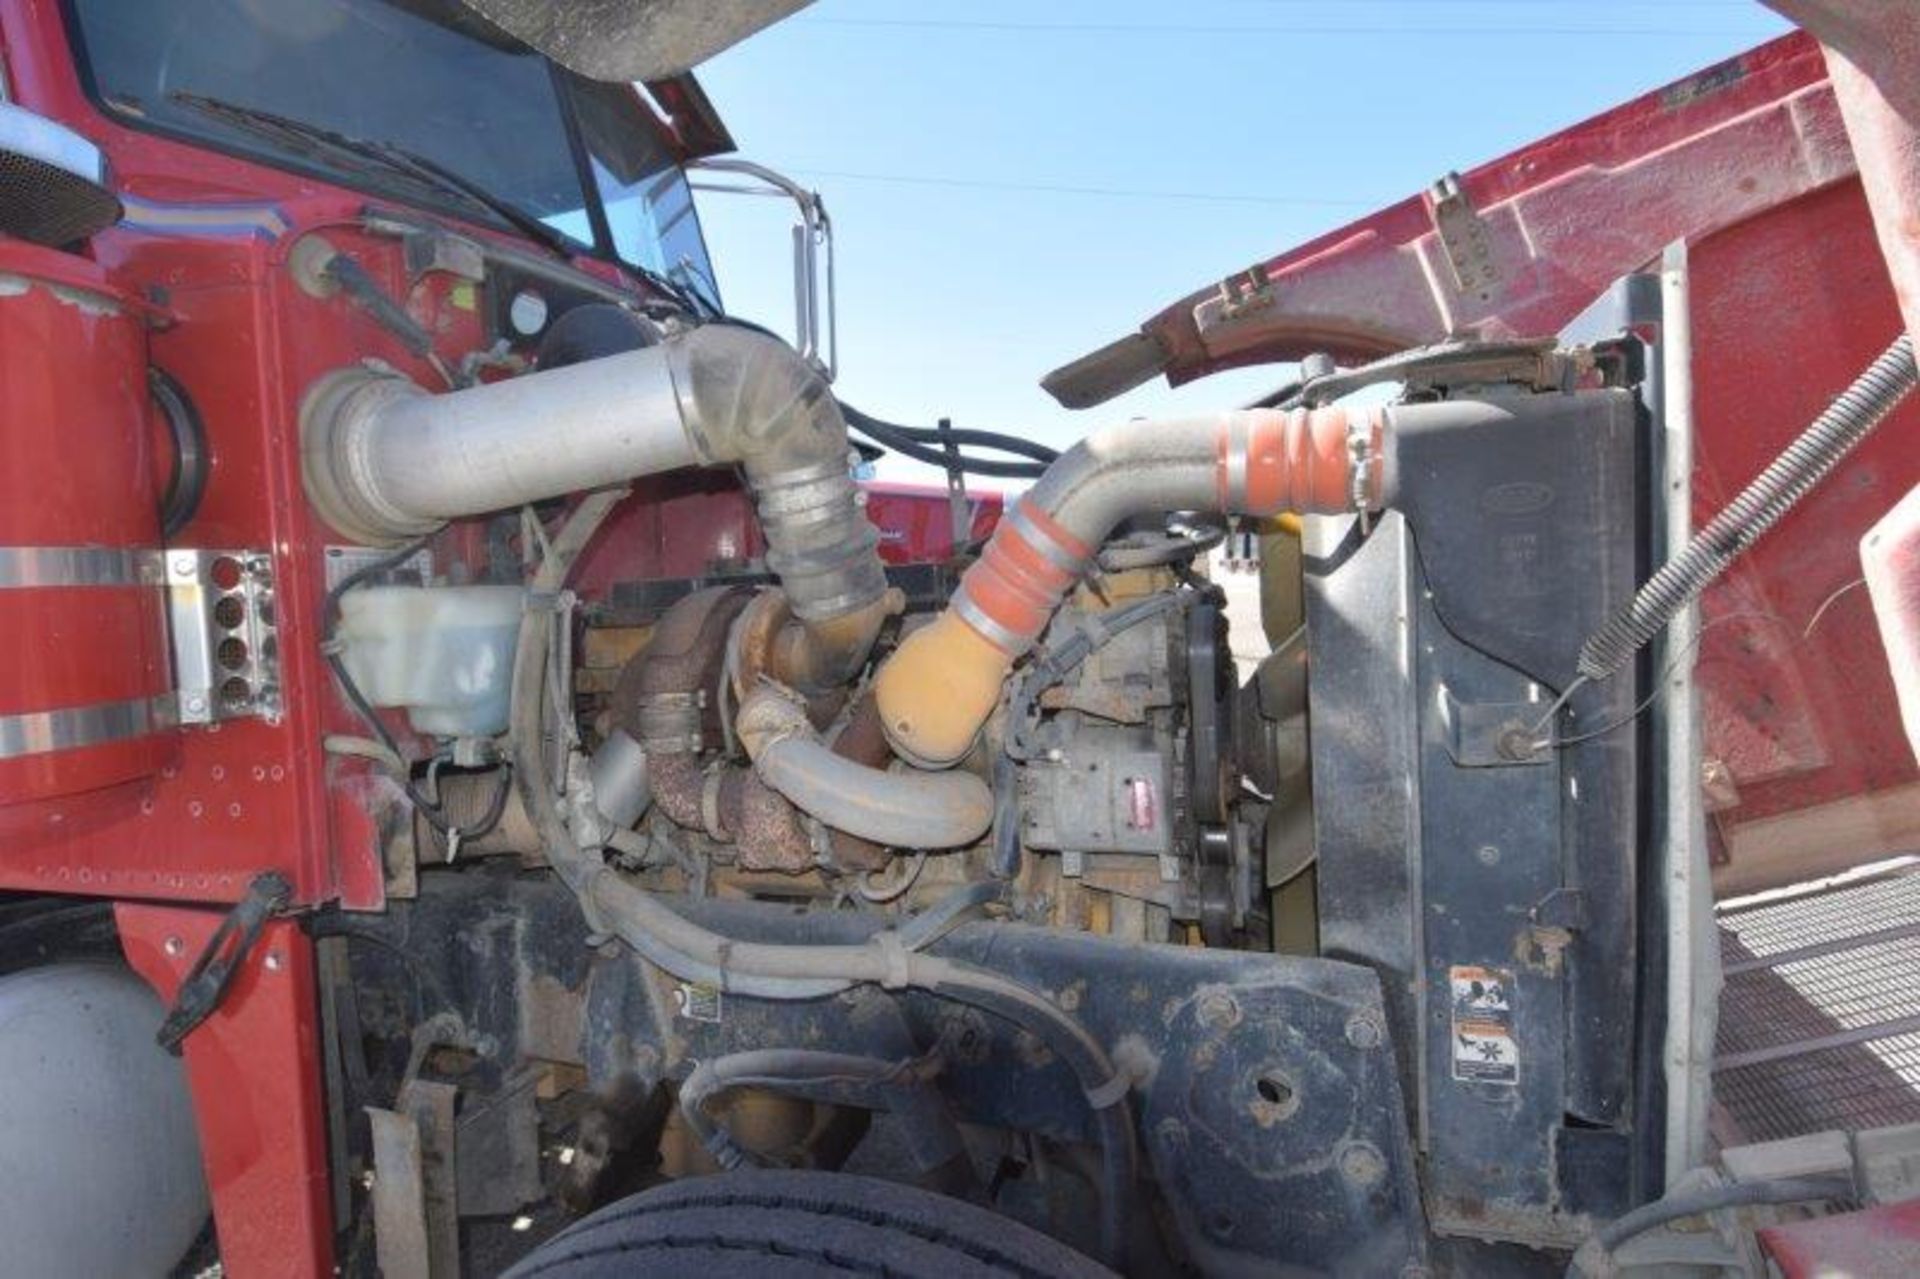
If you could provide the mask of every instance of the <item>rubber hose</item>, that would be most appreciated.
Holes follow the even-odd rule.
[[[1608,1272],[1594,1269],[1594,1263],[1605,1259],[1622,1244],[1661,1225],[1710,1212],[1739,1207],[1789,1204],[1849,1198],[1856,1193],[1850,1176],[1792,1178],[1719,1185],[1677,1193],[1637,1208],[1603,1227],[1575,1254],[1566,1271],[1567,1279]]]
[[[752,1156],[736,1143],[726,1128],[704,1110],[705,1102],[724,1092],[743,1087],[783,1088],[799,1082],[822,1082],[837,1079],[871,1085],[888,1083],[905,1075],[913,1067],[913,1061],[893,1061],[842,1053],[801,1049],[776,1048],[745,1051],[700,1062],[679,1088],[679,1106],[688,1126],[723,1169],[732,1170],[752,1162]]]
[[[523,615],[513,671],[510,713],[515,782],[556,873],[580,899],[590,926],[614,933],[657,966],[685,980],[710,981],[723,990],[769,998],[813,998],[858,984],[915,988],[1001,1016],[1045,1043],[1073,1072],[1095,1114],[1103,1166],[1102,1244],[1108,1263],[1119,1267],[1124,1259],[1135,1178],[1136,1144],[1126,1078],[1116,1071],[1101,1045],[1071,1016],[1033,990],[993,972],[908,949],[901,934],[890,934],[892,945],[789,945],[742,942],[715,934],[680,916],[644,889],[610,869],[597,852],[577,845],[563,818],[542,757],[549,610],[530,606]],[[534,600],[558,591],[585,545],[625,491],[617,489],[590,493],[569,516],[529,585]]]
[[[1589,682],[1611,677],[1845,458],[1916,386],[1916,367],[1911,339],[1903,334],[1852,383],[1826,410],[1672,559],[1652,576],[1627,607],[1587,640],[1578,659],[1578,674]]]

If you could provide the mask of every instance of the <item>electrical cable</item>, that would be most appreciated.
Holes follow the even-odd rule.
[[[1829,474],[1919,383],[1911,339],[1903,333],[1746,487],[1640,588],[1630,603],[1585,641],[1578,660],[1578,674],[1595,681],[1611,677],[1728,567]]]
[[[1177,592],[1169,592],[1088,616],[1068,639],[1042,653],[1016,680],[1009,694],[1009,729],[1006,753],[1017,759],[1030,758],[1036,748],[1029,738],[1039,697],[1059,683],[1090,656],[1120,634],[1138,625],[1184,605],[1184,596]]]
[[[1792,624],[1777,614],[1761,610],[1740,610],[1713,618],[1701,626],[1687,643],[1670,660],[1655,681],[1653,690],[1628,713],[1600,727],[1569,737],[1550,737],[1531,742],[1532,750],[1562,749],[1604,736],[1631,723],[1652,706],[1667,689],[1669,679],[1701,644],[1708,632],[1726,623],[1740,621],[1765,621],[1792,632]],[[1815,611],[1788,648],[1808,639],[1833,603],[1865,579],[1858,579],[1833,591]],[[1529,731],[1537,733],[1556,717],[1575,692],[1590,682],[1583,676],[1573,681]]]
[[[982,447],[1029,458],[1043,465],[1050,464],[1058,459],[1059,451],[1036,441],[998,432],[967,428],[912,427],[879,419],[841,401],[842,411],[857,428],[864,424],[914,442],[937,447],[949,442],[958,447]]]
[[[1566,1272],[1567,1279],[1614,1273],[1608,1262],[1611,1253],[1627,1241],[1674,1221],[1730,1208],[1801,1203],[1850,1198],[1857,1192],[1850,1176],[1788,1178],[1711,1186],[1676,1193],[1637,1208],[1598,1230],[1569,1263]]]
[[[374,576],[390,571],[422,551],[431,541],[435,534],[427,534],[376,560],[372,561],[349,573],[327,591],[322,605],[326,627],[321,650],[349,705],[391,755],[404,763],[406,758],[397,741],[347,671],[342,655],[337,633],[341,599],[346,593]],[[402,771],[394,776],[407,798],[436,832],[445,835],[451,828],[440,808],[416,787],[408,771]]]
[[[850,429],[901,455],[945,470],[991,478],[1038,479],[1060,452],[1038,442],[1011,434],[968,428],[941,429],[909,426],[877,418],[842,400],[836,400]],[[785,338],[766,326],[740,316],[722,314],[709,317],[709,322],[748,329],[784,342]],[[1030,459],[1026,462],[1006,461],[956,454],[960,448],[982,448]]]

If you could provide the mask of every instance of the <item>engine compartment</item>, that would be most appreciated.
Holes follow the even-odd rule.
[[[1631,595],[1645,547],[1646,353],[1622,318],[1597,341],[1444,351],[1380,373],[1401,385],[1383,407],[1332,420],[1319,405],[1104,437],[1056,463],[994,534],[937,573],[890,567],[876,586],[847,590],[872,542],[838,521],[841,481],[810,462],[795,482],[747,462],[745,480],[771,530],[765,567],[572,594],[564,575],[619,490],[490,520],[505,561],[468,579],[513,578],[538,545],[498,721],[453,739],[389,803],[387,913],[339,919],[342,989],[387,1001],[423,965],[434,973],[389,1010],[388,1088],[400,1095],[460,1063],[462,1093],[510,1097],[543,1079],[514,1121],[566,1155],[468,1174],[478,1183],[512,1173],[577,1211],[663,1178],[751,1165],[858,1170],[976,1200],[1136,1274],[1266,1268],[1385,1274],[1430,1264],[1540,1266],[1634,1196],[1651,1114],[1634,1097],[1635,1062],[1604,1047],[1647,1035],[1633,992],[1643,771],[1629,685],[1568,686],[1582,640]],[[1316,503],[1328,514],[1266,529],[1295,548],[1266,570],[1273,612],[1300,622],[1243,681],[1204,555],[1223,535],[1220,511]],[[929,760],[943,699],[910,652],[987,606],[977,633],[1001,639],[1004,582],[1038,620],[1031,640],[991,654],[992,702],[977,722],[964,717],[980,662],[953,657],[965,749]],[[459,592],[413,541],[338,591]],[[1072,500],[1128,488],[1099,543],[1070,558]],[[1312,480],[1315,420],[1358,465]],[[1183,469],[1220,488],[1215,501],[1165,508],[1155,498],[1193,491]],[[796,529],[811,584],[791,598]]]

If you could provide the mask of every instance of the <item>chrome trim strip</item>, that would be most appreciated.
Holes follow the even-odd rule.
[[[160,585],[159,552],[110,547],[56,546],[0,546],[0,590],[11,589],[145,585]]]
[[[0,103],[0,149],[29,157],[98,186],[106,186],[107,172],[103,152],[85,137],[55,121],[12,103]]]
[[[166,726],[168,697],[164,696],[0,716],[0,760],[80,748],[144,735]]]

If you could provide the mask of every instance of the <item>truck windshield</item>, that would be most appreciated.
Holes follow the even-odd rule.
[[[104,107],[132,124],[202,141],[416,202],[445,202],[447,195],[382,165],[357,165],[347,152],[302,146],[290,131],[278,136],[195,105],[209,100],[268,113],[352,139],[391,145],[431,162],[587,247],[707,290],[711,276],[683,176],[625,87],[572,84],[542,59],[448,0],[72,0],[73,30],[91,90]],[[475,216],[471,202],[457,202],[462,215]]]

